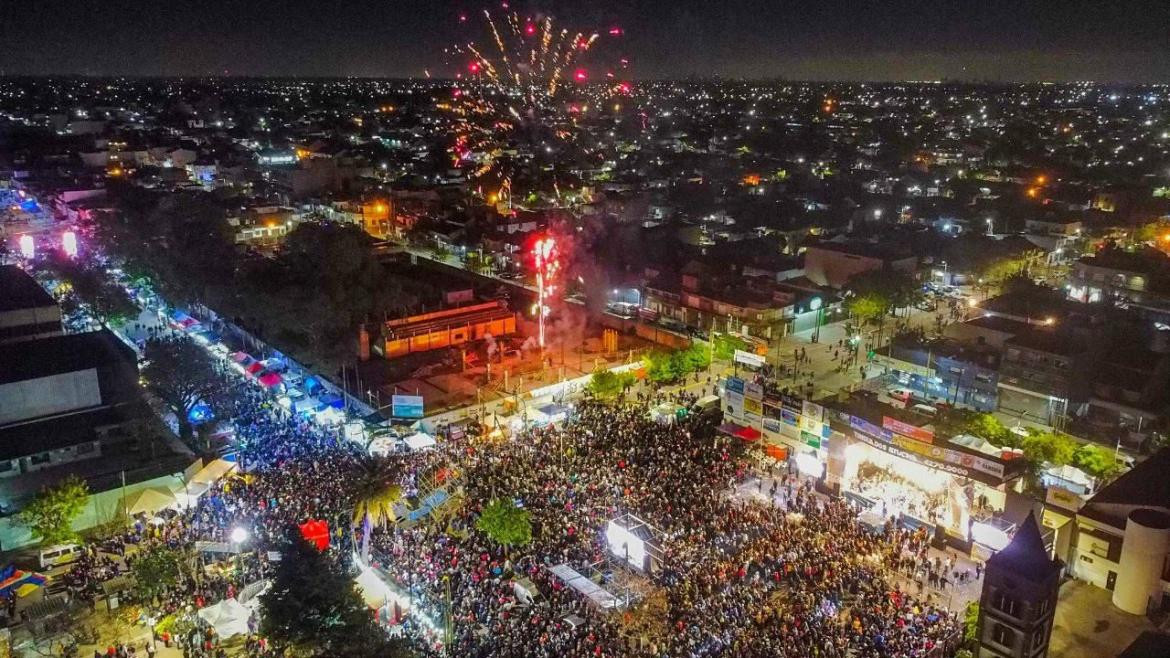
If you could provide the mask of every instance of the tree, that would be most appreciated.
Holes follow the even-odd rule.
[[[884,316],[890,306],[889,300],[874,292],[852,295],[846,301],[845,306],[848,312],[858,319],[859,324],[864,324]]]
[[[476,522],[476,527],[497,543],[507,547],[521,546],[530,543],[532,539],[532,527],[529,511],[517,506],[510,500],[494,499],[484,508]]]
[[[165,546],[156,546],[139,553],[131,564],[131,571],[135,578],[138,591],[143,600],[149,600],[176,585],[182,572],[184,558],[178,550]]]
[[[1033,430],[1023,440],[1021,445],[1026,459],[1033,464],[1037,466],[1044,463],[1050,463],[1056,466],[1063,466],[1072,463],[1074,455],[1077,449],[1077,442],[1065,435],[1053,432],[1046,432]]]
[[[394,507],[405,498],[399,482],[398,462],[390,458],[369,455],[361,458],[357,463],[357,472],[353,480],[354,499],[352,521],[353,527],[362,526],[362,559],[368,559],[370,536],[374,528],[398,522]]]
[[[147,363],[141,372],[147,386],[175,415],[181,438],[190,444],[193,426],[188,414],[200,403],[208,404],[214,408],[219,405],[223,388],[223,378],[217,373],[209,354],[187,336],[177,338],[149,340],[146,344],[145,355]]]
[[[965,608],[963,621],[964,627],[963,638],[965,643],[970,644],[974,643],[977,639],[979,615],[980,613],[980,606],[978,601],[970,601]]]
[[[671,382],[677,379],[679,375],[674,368],[676,364],[671,361],[671,353],[663,350],[653,350],[643,356],[643,365],[646,371],[646,376],[651,382],[658,383],[664,383]]]
[[[260,599],[263,610],[260,631],[279,648],[310,656],[356,656],[362,658],[380,656],[403,656],[408,654],[402,644],[390,640],[374,619],[356,589],[354,581],[342,563],[312,546],[293,527],[288,534],[287,543],[281,548],[282,558],[276,565],[271,587]]]
[[[623,383],[617,374],[609,370],[598,370],[593,373],[587,386],[588,390],[596,397],[603,400],[615,398],[623,389]]]
[[[79,516],[87,503],[89,495],[88,485],[76,475],[70,475],[55,486],[43,488],[19,513],[17,517],[20,523],[30,528],[35,539],[45,545],[53,545],[74,542],[78,537],[72,526],[73,521]]]
[[[714,346],[713,350],[716,358],[723,360],[730,360],[734,358],[735,350],[750,351],[751,347],[747,341],[740,337],[733,334],[718,334],[713,337]]]
[[[1115,457],[1114,453],[1106,448],[1091,444],[1084,444],[1077,448],[1072,459],[1072,464],[1094,478],[1105,481],[1109,481],[1116,477],[1122,471],[1122,463]]]

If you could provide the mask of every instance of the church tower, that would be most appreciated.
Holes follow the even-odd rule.
[[[1047,655],[1063,565],[1060,560],[1051,557],[1045,547],[1038,524],[1033,514],[1029,515],[1009,544],[987,561],[980,604],[977,638],[979,643],[978,658],[1042,658]]]

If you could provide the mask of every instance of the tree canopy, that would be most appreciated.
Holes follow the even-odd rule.
[[[192,436],[192,425],[188,414],[200,403],[215,407],[220,406],[224,384],[222,376],[217,372],[210,355],[190,338],[184,336],[175,338],[148,340],[145,347],[146,365],[141,372],[147,387],[175,414],[181,437],[189,443]]]
[[[378,624],[363,601],[347,568],[329,554],[320,552],[301,537],[295,529],[290,529],[286,544],[281,548],[282,559],[277,562],[270,589],[260,597],[263,610],[260,629],[278,648],[291,649],[301,655],[318,656],[392,657],[409,655],[400,642],[392,641]]]
[[[78,477],[71,475],[56,485],[42,489],[17,515],[18,522],[30,528],[35,539],[45,545],[53,545],[76,541],[78,537],[72,526],[73,521],[81,514],[88,500],[89,494],[88,485]]]
[[[532,541],[532,527],[529,510],[518,507],[512,500],[494,499],[484,508],[476,522],[476,527],[487,535],[490,539],[503,546],[512,547],[526,545]]]
[[[607,369],[599,369],[593,373],[587,386],[588,390],[596,397],[603,400],[613,399],[623,392],[626,388],[634,383],[635,379],[634,374],[626,372],[615,373]]]

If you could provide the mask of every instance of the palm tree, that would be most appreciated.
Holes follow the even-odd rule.
[[[397,516],[393,508],[404,499],[403,490],[399,483],[399,462],[392,458],[373,456],[366,456],[357,461],[357,471],[352,486],[354,498],[352,523],[355,528],[360,524],[362,528],[362,562],[368,562],[370,536],[374,528],[397,522]]]

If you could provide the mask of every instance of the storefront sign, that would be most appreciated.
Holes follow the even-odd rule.
[[[770,417],[764,417],[762,420],[762,425],[763,429],[770,432],[779,433],[781,430],[781,426],[779,421]]]
[[[787,394],[781,394],[780,399],[781,407],[796,414],[802,413],[803,401],[801,398]]]
[[[746,398],[751,398],[762,401],[764,396],[763,386],[753,382],[745,382],[744,393]]]
[[[744,380],[737,377],[729,377],[725,379],[724,387],[726,391],[741,394],[743,394],[745,389],[745,384]]]
[[[1078,511],[1082,503],[1082,499],[1078,495],[1071,491],[1062,487],[1054,486],[1047,487],[1046,502],[1048,504],[1074,513]]]
[[[804,417],[819,423],[824,421],[824,411],[822,406],[810,401],[803,401],[802,404],[801,412]]]
[[[742,417],[745,398],[741,393],[729,392],[726,395],[726,410],[729,415],[736,417]]]
[[[758,416],[762,415],[762,402],[758,399],[744,396],[743,406],[745,413],[752,414]]]
[[[898,434],[905,436],[927,443],[933,443],[934,437],[933,431],[918,427],[913,425],[888,416],[883,416],[882,424],[883,428],[890,430]]]
[[[811,447],[819,449],[821,446],[821,437],[817,435],[805,431],[801,431],[800,436],[802,442]]]
[[[781,409],[781,420],[785,423],[794,426],[798,426],[798,415],[795,413],[786,409]]]
[[[734,361],[737,363],[741,363],[750,367],[761,368],[765,365],[765,359],[763,356],[737,349],[734,352]]]

